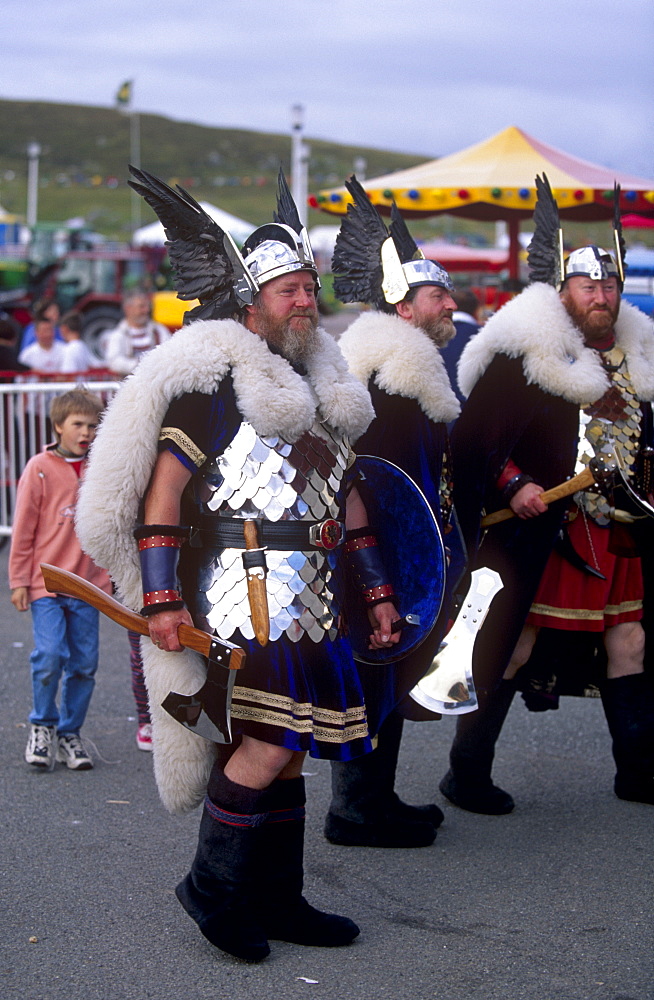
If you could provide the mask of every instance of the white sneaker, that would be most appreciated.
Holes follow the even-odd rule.
[[[69,769],[76,770],[87,770],[93,768],[93,764],[91,759],[86,752],[82,741],[79,735],[75,734],[67,734],[58,736],[57,761],[65,764]]]
[[[137,746],[139,750],[151,752],[153,748],[152,743],[152,727],[151,723],[146,723],[138,726],[136,737]]]
[[[30,733],[25,753],[25,759],[28,764],[42,768],[50,768],[53,764],[54,742],[54,736],[55,732],[54,728],[43,725],[36,725],[32,724],[30,729]]]

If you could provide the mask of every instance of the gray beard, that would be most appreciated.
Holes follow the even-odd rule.
[[[422,325],[421,328],[438,348],[442,348],[456,336],[456,329],[452,320],[448,317],[444,317],[438,320],[427,321],[427,323]]]
[[[290,362],[296,364],[305,364],[316,352],[319,340],[317,332],[317,325],[310,317],[306,317],[308,323],[304,331],[289,328],[291,324],[284,324],[274,337],[268,337],[268,342],[273,345],[280,354]]]
[[[265,311],[261,310],[259,314],[260,326],[260,334],[273,349],[287,360],[293,364],[303,364],[315,354],[318,348],[319,340],[317,329],[318,324],[317,316],[310,315],[303,317],[304,321],[301,328],[291,326],[291,320],[271,322]]]

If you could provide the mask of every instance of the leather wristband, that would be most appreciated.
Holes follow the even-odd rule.
[[[360,590],[367,606],[370,607],[388,600],[393,600],[395,596],[393,586],[388,581],[388,576],[378,546],[376,537],[369,527],[347,531],[344,550],[355,584]]]
[[[177,573],[179,558],[179,551],[188,534],[187,530],[177,525],[143,525],[135,530],[134,535],[138,543],[143,589],[143,607],[140,613],[146,617],[166,611],[179,610],[185,606],[180,594]]]
[[[523,486],[534,482],[533,478],[527,474],[521,473],[511,478],[502,491],[502,498],[505,504],[508,505],[512,499]]]

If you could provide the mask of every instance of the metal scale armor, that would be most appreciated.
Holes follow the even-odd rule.
[[[611,388],[596,403],[581,409],[578,453],[575,473],[581,472],[595,456],[602,459],[608,467],[614,466],[613,454],[616,444],[620,450],[629,476],[633,476],[640,443],[642,412],[626,367],[624,354],[620,348],[615,347],[603,357],[611,383]],[[599,489],[586,491],[575,494],[575,501],[597,524],[605,526],[610,522],[611,504]]]
[[[260,437],[250,423],[243,422],[229,446],[200,470],[200,488],[196,490],[196,503],[201,514],[228,516],[234,519],[260,518],[270,522],[344,520],[344,478],[351,454],[348,439],[318,421],[294,443],[277,436]],[[335,575],[336,551],[318,548],[307,551],[266,550],[267,588],[271,642],[283,636],[297,643],[306,634],[316,643],[336,637],[339,608]],[[223,639],[230,639],[237,630],[247,639],[255,638],[248,600],[242,548],[223,548],[212,546],[203,548],[199,556],[197,611],[207,627]]]

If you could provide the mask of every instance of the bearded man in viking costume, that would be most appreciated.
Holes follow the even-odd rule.
[[[451,315],[457,306],[452,298],[453,285],[447,272],[436,262],[424,259],[394,204],[389,230],[386,226],[354,175],[345,182],[352,199],[337,239],[332,265],[335,295],[343,301],[365,303],[373,308],[362,313],[345,331],[338,342],[352,372],[369,388],[376,417],[356,445],[357,454],[381,457],[402,469],[422,491],[436,518],[447,545],[452,526],[452,487],[447,424],[458,416],[460,407],[438,350],[456,334]],[[389,712],[380,730],[376,751],[352,762],[332,762],[332,800],[325,824],[326,839],[335,844],[381,847],[420,847],[432,844],[444,815],[437,805],[410,806],[393,791],[404,718],[397,707]],[[391,694],[400,695],[397,682],[411,676],[410,664],[390,677]],[[422,552],[423,559],[436,561],[438,552]],[[459,558],[451,568],[453,572],[463,569]],[[430,659],[419,654],[425,670]],[[416,546],[425,545],[425,540],[413,539]],[[405,692],[414,685],[405,682]]]
[[[518,683],[530,709],[557,708],[559,694],[600,692],[613,743],[616,794],[624,799],[654,804],[654,697],[651,678],[644,672],[643,583],[641,556],[651,558],[641,540],[651,529],[652,400],[654,396],[654,327],[646,316],[620,298],[624,277],[624,254],[616,185],[614,222],[615,256],[596,246],[585,246],[563,259],[558,209],[546,178],[536,178],[538,197],[529,261],[532,284],[497,313],[468,344],[459,363],[459,385],[468,398],[454,432],[455,502],[472,563],[489,565],[500,573],[505,587],[493,605],[477,640],[473,666],[479,702],[478,711],[459,719],[451,753],[451,765],[439,788],[456,805],[477,813],[506,814],[514,808],[513,798],[490,779],[494,748]],[[586,486],[569,499],[545,505],[540,494],[587,470]],[[480,532],[480,513],[509,507],[513,517]]]
[[[302,896],[305,791],[301,771],[304,754],[345,760],[372,749],[363,692],[349,644],[339,630],[340,558],[346,530],[368,535],[365,510],[355,487],[349,440],[364,431],[373,415],[367,391],[351,376],[333,339],[317,327],[317,273],[308,238],[281,172],[276,221],[254,231],[241,252],[185,191],[174,191],[151,175],[134,169],[132,186],[147,199],[164,223],[181,297],[200,300],[189,325],[144,359],[120,389],[103,422],[80,507],[78,528],[84,547],[109,569],[126,604],[148,616],[151,641],[143,640],[144,665],[152,712],[155,772],[163,802],[174,812],[194,807],[206,795],[196,858],[176,891],[181,904],[213,945],[246,960],[259,961],[269,953],[268,938],[321,946],[349,945],[359,931],[350,919],[317,911]],[[233,744],[216,760],[217,745],[189,732],[160,709],[169,692],[191,695],[201,686],[206,664],[179,644],[178,626],[193,624],[246,650],[246,663],[234,685],[232,705]],[[372,648],[389,648],[399,637],[390,628],[398,618],[379,558],[370,548],[362,560],[353,554],[355,574],[370,609]]]

